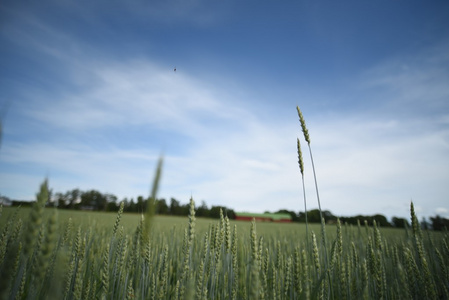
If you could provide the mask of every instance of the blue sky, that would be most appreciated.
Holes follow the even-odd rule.
[[[301,178],[297,162],[296,138],[301,137],[306,167],[306,191],[309,209],[317,207],[310,161],[297,116],[296,105],[302,109],[311,137],[322,207],[340,216],[380,213],[389,216],[409,216],[409,204],[412,199],[420,216],[449,215],[449,2],[379,1],[373,2],[349,1],[191,1],[77,1],[46,0],[38,2],[3,1],[0,7],[0,111],[3,117],[3,137],[0,152],[0,195],[31,201],[46,175],[53,190],[63,192],[75,188],[116,194],[120,199],[148,195],[157,159],[163,152],[165,161],[159,197],[174,197],[185,204],[192,195],[198,204],[203,200],[209,205],[224,205],[239,211],[261,212],[282,209],[303,211]]]

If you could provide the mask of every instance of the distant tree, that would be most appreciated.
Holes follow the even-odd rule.
[[[113,203],[117,202],[118,199],[117,196],[116,196],[112,194],[105,194],[104,197],[105,197],[107,202],[115,202]]]
[[[106,199],[105,210],[106,211],[118,211],[119,205],[117,204],[117,200],[118,200],[117,196],[116,196],[112,194],[104,194],[104,198]]]
[[[223,216],[227,216],[230,220],[235,219],[235,211],[229,208],[222,206],[212,206],[209,212],[209,217],[217,219],[220,218],[220,210],[222,211],[223,215]]]
[[[143,196],[138,196],[137,199],[137,210],[138,212],[142,212],[146,211],[145,202],[145,201]]]
[[[165,200],[166,199],[160,199],[156,201],[156,212],[157,214],[166,215],[169,213],[169,208]]]
[[[224,207],[220,206],[212,206],[210,210],[209,215],[210,218],[214,218],[216,219],[220,218],[220,210],[224,211]]]
[[[56,205],[54,204],[58,202],[53,198],[53,189],[48,189],[48,198],[46,204],[46,206],[54,206]]]
[[[320,223],[321,221],[320,217],[320,213],[318,209],[312,209],[314,210],[310,210],[307,212],[307,221],[310,223]],[[332,221],[336,221],[337,217],[333,215],[330,211],[326,210],[325,209],[322,213],[323,217],[324,218],[326,222]],[[293,220],[297,222],[301,222],[304,223],[306,219],[305,217],[306,215],[304,212],[299,212]],[[295,213],[293,212],[289,212],[293,214]]]
[[[80,206],[81,208],[86,207],[92,208],[95,210],[101,210],[105,211],[107,206],[107,198],[102,194],[98,191],[94,190],[90,190],[81,194],[81,201]]]
[[[196,211],[196,215],[199,217],[208,217],[210,216],[210,212],[204,200],[201,202],[201,206],[198,207]]]
[[[65,197],[68,201],[69,202],[68,205],[70,209],[74,209],[76,204],[77,204],[81,197],[82,192],[77,188],[66,192]]]
[[[424,230],[429,230],[431,228],[431,224],[429,223],[425,217],[423,217],[421,222],[420,225],[421,223],[421,228]]]
[[[373,220],[375,220],[377,224],[378,225],[384,227],[391,227],[391,225],[388,221],[386,217],[383,215],[377,214],[373,216]]]
[[[346,224],[350,224],[355,225],[357,224],[357,220],[360,220],[361,223],[363,223],[364,218],[363,216],[347,217],[341,216],[343,217],[339,217],[341,223]]]
[[[122,202],[124,202],[124,212],[130,212],[129,209],[129,201],[127,197],[126,197],[122,199]]]
[[[32,207],[35,201],[27,201],[13,200],[11,205],[14,206],[28,207]]]
[[[337,217],[332,214],[329,210],[324,210],[323,213],[323,218],[324,218],[326,222],[332,221],[336,221],[337,219]]]
[[[188,203],[185,204],[180,206],[180,210],[179,215],[184,216],[188,216],[190,211],[190,204]]]
[[[357,222],[358,219],[362,225],[363,224],[365,223],[365,220],[369,226],[372,226],[373,224],[373,218],[369,216],[358,215],[354,217],[350,217],[350,218],[352,221],[353,222]],[[355,223],[350,223],[353,224]]]
[[[225,208],[224,214],[230,219],[233,220],[235,219],[235,212],[234,210],[229,208]]]
[[[409,227],[409,223],[407,219],[403,218],[393,217],[391,222],[394,227],[399,228],[405,228],[406,226]]]
[[[170,201],[170,206],[169,211],[171,215],[180,215],[181,213],[180,202],[175,199],[176,198],[171,198]]]
[[[278,211],[275,213],[289,214],[291,217],[293,222],[299,222],[299,217],[294,211],[290,211],[285,209],[282,209]]]
[[[114,212],[118,211],[119,207],[116,202],[108,202],[106,207],[106,211],[110,212]]]
[[[133,198],[131,198],[128,205],[128,211],[131,212],[138,212],[138,205],[135,203]]]
[[[67,204],[67,200],[64,194],[60,192],[56,192],[54,198],[57,203],[58,208],[63,209],[61,208],[66,208]]]
[[[375,220],[378,226],[387,227],[391,227],[392,225],[388,221],[386,217],[382,215],[378,214],[377,215],[371,216],[367,216],[359,215],[348,217],[340,217],[340,221],[343,223],[351,224],[353,225],[357,225],[357,220],[358,222],[359,220],[362,225],[366,220],[368,224],[367,225],[372,226]]]
[[[436,217],[430,217],[431,222],[433,230],[437,231],[448,230],[449,228],[449,219],[443,218],[438,215],[434,216]]]
[[[318,209],[314,209],[307,212],[307,216],[309,224],[310,223],[321,223],[320,213]]]

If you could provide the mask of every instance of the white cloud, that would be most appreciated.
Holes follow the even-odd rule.
[[[184,135],[198,138],[212,134],[213,129],[219,131],[225,126],[224,130],[239,127],[243,121],[248,122],[253,118],[252,114],[242,108],[235,105],[235,101],[221,91],[212,87],[206,83],[162,67],[146,59],[118,63],[106,62],[102,64],[98,64],[91,70],[80,68],[78,77],[85,76],[91,78],[91,84],[86,87],[78,87],[78,92],[66,92],[56,95],[52,95],[44,91],[34,91],[32,95],[27,95],[32,104],[26,112],[28,117],[61,129],[75,131],[102,129],[122,128],[128,126],[145,126],[151,128],[175,131]],[[88,65],[91,61],[87,60],[84,64]]]
[[[435,214],[438,215],[448,218],[449,216],[449,209],[444,207],[439,207],[435,209]]]
[[[411,55],[403,57],[396,57],[384,62],[369,70],[364,75],[364,82],[361,86],[364,91],[376,96],[376,101],[379,105],[375,108],[380,108],[386,113],[402,114],[406,112],[412,112],[419,118],[423,118],[430,113],[434,115],[439,114],[447,114],[449,110],[449,105],[447,100],[449,96],[449,88],[447,84],[449,80],[448,63],[449,65],[449,41],[444,41],[431,48],[424,50],[420,54],[415,53]],[[374,99],[371,95],[370,99]]]

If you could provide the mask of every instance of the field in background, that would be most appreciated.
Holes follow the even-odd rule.
[[[69,218],[71,218],[75,228],[79,225],[84,230],[90,228],[94,228],[104,230],[111,230],[117,218],[117,213],[68,210],[57,210],[58,222],[63,225],[67,224]],[[305,224],[291,223],[283,223],[257,222],[257,233],[266,237],[283,237],[296,240],[298,242],[305,240]],[[184,228],[188,225],[189,217],[175,216],[166,216],[156,215],[154,218],[154,229],[161,234],[170,234],[174,231],[178,234],[183,234]],[[142,215],[134,213],[123,213],[120,221],[126,234],[133,234],[138,226]],[[17,210],[18,214],[16,218],[27,219],[31,209],[30,207],[22,208],[4,207],[2,217],[0,217],[0,229],[5,226],[8,218]],[[209,230],[211,225],[217,224],[217,219],[201,218],[196,218],[196,224],[195,228],[197,236],[202,236]],[[238,225],[238,234],[243,237],[248,237],[250,233],[251,222],[230,220],[231,226]],[[320,230],[320,224],[311,224],[310,227],[318,233]],[[50,215],[53,208],[46,208],[44,213],[47,219]],[[335,225],[328,228],[330,234],[335,233]]]
[[[223,216],[220,220],[194,218],[193,201],[189,218],[157,216],[150,218],[151,226],[146,236],[142,215],[46,209],[37,212],[36,208],[3,208],[0,218],[0,291],[2,299],[318,299],[448,299],[449,267],[449,235],[445,232],[421,231],[417,226],[406,230],[363,226],[326,225],[324,240],[320,224],[309,224],[309,236],[307,241],[305,224],[232,221]]]
[[[68,210],[57,210],[58,220],[61,224],[66,224],[70,217],[74,224],[78,224],[84,230],[91,227],[99,229],[110,230],[117,218],[117,213]],[[256,222],[257,226],[257,234],[266,238],[285,238],[294,240],[298,245],[305,241],[306,235],[306,228],[304,223],[285,223],[263,222]],[[156,231],[166,234],[172,233],[174,231],[182,233],[184,229],[188,224],[188,217],[176,216],[165,216],[157,215],[153,218]],[[131,213],[123,213],[121,217],[121,224],[126,234],[133,234],[139,224],[141,218],[141,214]],[[18,210],[17,218],[24,220],[28,217],[31,208],[3,207],[3,214],[0,218],[0,229],[5,226],[8,218]],[[397,240],[401,240],[407,237],[407,233],[404,229],[386,228],[380,228],[383,237],[392,241]],[[200,218],[196,218],[196,235],[202,235],[211,228],[210,226],[217,223],[217,219]],[[246,237],[250,235],[251,222],[230,220],[231,227],[237,224],[239,236]],[[342,224],[343,232],[352,240],[357,238],[358,230],[356,226]],[[335,238],[337,230],[336,224],[326,226],[326,235],[330,238]],[[309,230],[313,231],[318,235],[320,231],[321,224],[309,224]],[[45,208],[45,217],[48,218],[53,209],[51,208]],[[430,235],[438,237],[443,234],[437,232],[429,231]],[[365,226],[362,226],[363,236],[368,234]]]

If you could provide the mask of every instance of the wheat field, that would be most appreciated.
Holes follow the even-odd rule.
[[[121,210],[116,214],[59,210],[44,207],[47,185],[43,183],[33,208],[16,208],[2,207],[0,219],[0,290],[2,299],[391,299],[448,299],[449,234],[421,230],[411,204],[411,228],[404,230],[387,228],[369,227],[361,222],[360,226],[326,225],[324,237],[320,225],[309,224],[310,235],[306,235],[305,224],[284,224],[231,221],[224,215],[218,220],[196,219],[193,199],[189,217],[150,216],[152,224],[145,235],[146,214],[123,214]]]

